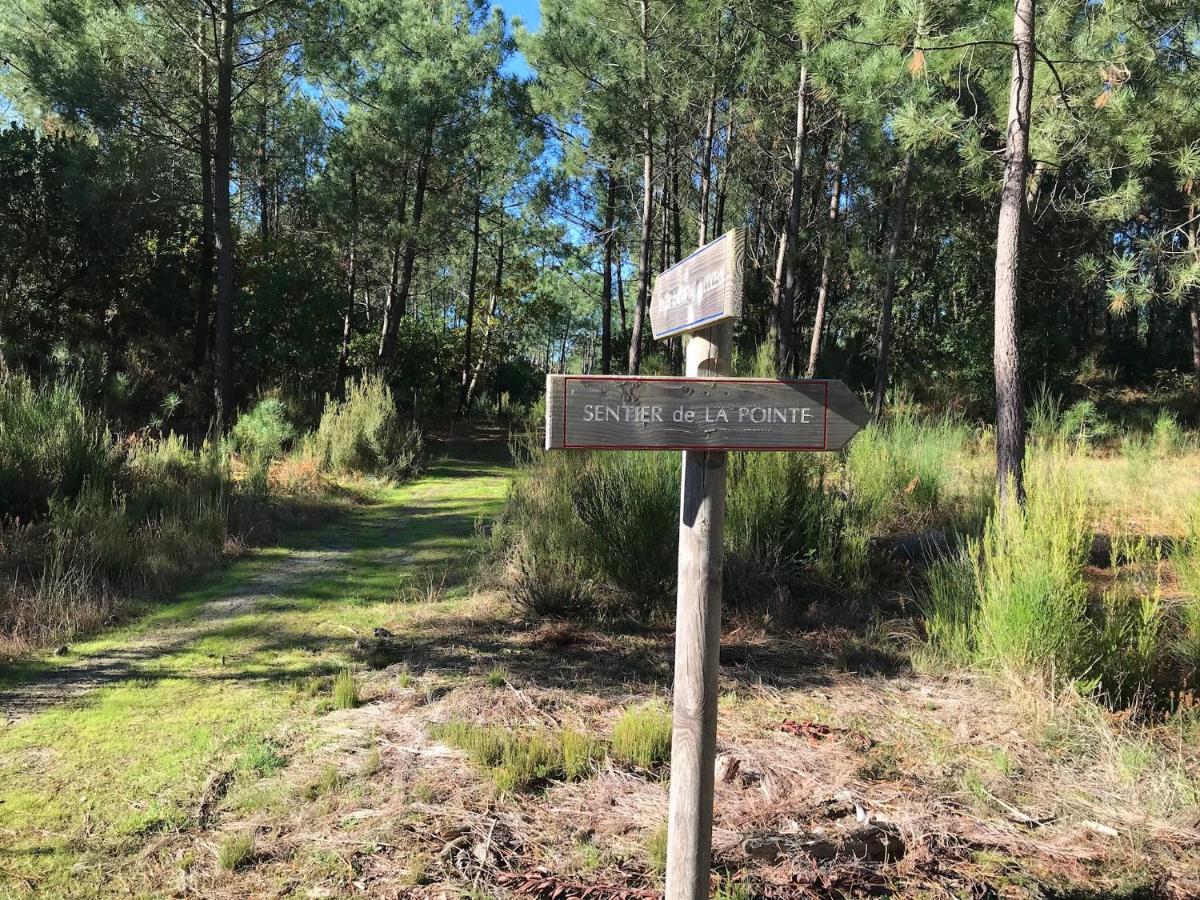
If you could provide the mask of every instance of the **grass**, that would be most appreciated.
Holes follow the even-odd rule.
[[[253,834],[248,832],[239,832],[228,836],[221,841],[218,850],[218,866],[224,871],[232,873],[249,863],[253,857],[255,849],[255,842]]]
[[[567,729],[554,732],[543,729],[518,729],[455,720],[431,726],[431,736],[466,752],[473,763],[490,774],[498,790],[504,793],[530,790],[552,779],[576,780],[589,776],[605,756],[605,746],[583,733]]]
[[[612,729],[612,755],[617,759],[646,770],[660,769],[669,763],[672,737],[671,712],[665,704],[660,702],[652,702],[625,709]]]
[[[134,896],[154,893],[143,880],[154,874],[136,855],[154,834],[188,828],[209,775],[224,770],[238,773],[228,802],[252,809],[291,804],[271,787],[293,756],[302,755],[318,716],[332,704],[331,682],[352,664],[353,637],[412,614],[394,603],[396,563],[381,564],[403,547],[406,567],[452,567],[459,574],[481,548],[475,517],[499,510],[507,486],[503,470],[488,464],[456,462],[432,469],[423,481],[382,489],[347,517],[321,530],[283,534],[280,546],[254,550],[173,603],[156,607],[133,623],[72,644],[70,661],[47,656],[0,665],[0,685],[6,690],[64,666],[165,637],[164,647],[135,662],[131,673],[87,694],[82,702],[60,705],[0,729],[1,834],[7,851],[0,874],[0,897],[6,880],[35,882],[44,896],[95,897],[113,894],[118,874]],[[270,593],[225,617],[205,618],[210,601],[240,593],[251,583]],[[467,587],[456,574],[441,605],[449,610],[461,603]],[[295,689],[304,682],[318,685],[315,694]],[[170,638],[194,629],[178,644]],[[283,744],[280,734],[295,734]]]
[[[348,669],[344,669],[335,677],[333,685],[333,699],[334,707],[338,709],[353,709],[359,705],[360,700],[357,680],[352,672]]]
[[[648,867],[651,872],[661,877],[665,874],[667,865],[668,830],[666,825],[662,825],[648,835],[645,845],[645,853]]]

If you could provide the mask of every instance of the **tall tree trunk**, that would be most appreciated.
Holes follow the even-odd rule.
[[[1189,315],[1194,373],[1200,380],[1200,293],[1194,289],[1189,304]],[[1200,263],[1200,224],[1197,220],[1197,203],[1189,203],[1188,218],[1191,224],[1188,234],[1189,242],[1189,248],[1195,260]]]
[[[464,342],[464,351],[458,412],[460,416],[466,413],[467,392],[470,376],[472,357],[473,327],[474,323],[480,240],[480,225],[482,201],[482,194],[478,193],[476,198],[476,202],[473,213],[472,244],[468,278],[468,300]]]
[[[806,58],[807,48],[806,43],[801,51],[806,55],[801,67],[797,98],[796,127],[793,149],[791,186],[786,224],[779,237],[771,309],[771,333],[775,349],[776,376],[783,378],[789,376],[792,365],[794,338],[793,307],[803,183],[803,165],[807,136],[807,91],[808,71]]]
[[[260,233],[261,253],[264,259],[269,255],[270,227],[270,209],[268,175],[268,110],[265,87],[260,110],[257,156],[258,169],[257,174],[257,185],[260,222]]]
[[[1192,349],[1193,368],[1196,375],[1200,379],[1200,298],[1193,297],[1189,305],[1189,313]]]
[[[233,0],[223,0],[220,21],[220,39],[217,57],[217,99],[215,108],[214,185],[214,230],[217,277],[215,355],[215,386],[216,420],[218,429],[230,426],[234,416],[233,340],[234,258],[230,195],[232,160],[234,37],[236,24]]]
[[[384,319],[387,315],[387,311],[395,308],[399,286],[403,247],[402,234],[398,234],[392,244],[390,255],[390,268],[388,286],[385,294],[384,313]],[[402,178],[395,223],[398,230],[403,231],[407,221],[407,202],[409,171],[406,160],[401,166]]]
[[[713,234],[718,236],[723,233],[725,207],[734,148],[735,124],[735,101],[730,99],[729,109],[723,165],[718,172],[717,181],[717,199],[714,223]]]
[[[357,241],[359,218],[359,201],[357,175],[356,169],[350,169],[350,199],[349,220],[350,229],[347,262],[347,293],[346,304],[343,320],[343,329],[338,361],[335,384],[335,396],[341,398],[345,396],[344,392],[353,322],[353,314],[357,283]]]
[[[571,323],[571,317],[568,310],[562,336],[560,346],[559,374],[566,374],[567,358],[567,347],[570,333]]]
[[[193,370],[201,370],[207,358],[212,313],[215,251],[213,177],[213,141],[210,106],[210,73],[208,56],[201,52],[199,59],[199,84],[200,106],[198,134],[199,142],[199,173],[201,184],[201,228],[199,246],[198,300],[193,335]],[[203,47],[208,48],[207,21],[202,13],[198,33],[198,41]]]
[[[491,293],[488,318],[485,327],[479,362],[475,367],[468,385],[466,403],[468,409],[476,394],[476,390],[480,374],[486,365],[487,358],[497,313],[502,283],[504,264],[504,234],[501,228],[499,236],[496,265]]]
[[[896,196],[892,213],[892,228],[886,263],[885,285],[879,320],[877,362],[874,385],[872,409],[873,416],[877,421],[881,416],[889,379],[889,357],[893,318],[893,307],[900,251],[904,228],[912,164],[912,151],[905,156],[896,190]]]
[[[996,396],[997,480],[1001,500],[1024,499],[1023,468],[1025,445],[1025,430],[1021,399],[1021,379],[1019,359],[1019,287],[1022,227],[1026,196],[1026,181],[1035,49],[1035,0],[1016,0],[1013,29],[1013,50],[1005,159],[996,247],[994,317],[994,369]]]
[[[622,335],[626,334],[629,329],[625,300],[623,271],[624,253],[623,249],[618,242],[615,248],[616,264],[615,273],[618,303]]]
[[[715,65],[714,72],[710,82],[710,90],[704,134],[700,174],[700,188],[698,210],[698,230],[697,247],[703,247],[708,241],[708,227],[712,162],[715,128],[716,98]]]
[[[674,155],[671,182],[671,206],[672,264],[678,263],[683,257],[682,246],[682,217],[679,184],[679,167],[681,154],[677,151]]]
[[[603,231],[604,258],[602,282],[601,367],[602,374],[611,374],[612,362],[612,325],[614,230],[616,193],[615,180],[610,169],[605,172],[606,195]]]
[[[643,145],[643,193],[640,246],[640,265],[637,298],[630,338],[628,372],[634,375],[639,374],[642,356],[642,331],[648,305],[652,247],[653,203],[653,127],[649,77],[649,0],[641,0],[641,69]]]
[[[391,364],[395,355],[399,320],[406,315],[411,286],[428,177],[428,170],[432,149],[433,127],[431,123],[426,127],[425,140],[418,162],[415,182],[412,215],[412,227],[405,242],[400,280],[396,294],[384,311],[379,357],[380,368],[385,369]]]
[[[810,379],[814,377],[819,355],[828,299],[832,270],[833,252],[840,201],[843,160],[848,129],[847,117],[843,112],[840,118],[840,127],[837,149],[829,165],[832,175],[830,198],[814,322],[808,357],[804,373],[805,377]]]

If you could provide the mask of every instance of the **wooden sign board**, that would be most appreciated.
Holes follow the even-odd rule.
[[[547,375],[546,449],[643,450],[747,450],[814,451],[838,450],[869,421],[869,413],[860,400],[839,380],[786,380],[712,377],[706,378]]]
[[[659,339],[712,326],[718,322],[740,316],[742,308],[744,273],[744,229],[737,228],[709,243],[657,277],[653,286],[650,316],[654,339]]]

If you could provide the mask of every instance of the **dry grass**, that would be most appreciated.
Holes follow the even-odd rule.
[[[953,673],[864,675],[838,669],[844,655],[829,634],[775,637],[746,630],[726,638],[732,662],[722,666],[714,864],[731,875],[725,887],[739,897],[829,896],[866,886],[904,896],[962,894],[1024,896],[1036,886],[1058,890],[1087,887],[1114,896],[1141,886],[1152,896],[1191,896],[1199,889],[1200,725],[1186,715],[1149,728],[1106,713],[1082,697],[1031,694],[1019,686]],[[327,715],[318,740],[277,777],[289,802],[251,812],[226,811],[223,827],[257,831],[256,863],[231,877],[196,872],[191,886],[208,897],[247,896],[302,877],[311,888],[430,898],[474,890],[502,895],[523,885],[606,886],[638,896],[660,889],[658,844],[667,806],[667,783],[649,771],[592,765],[544,779],[537,793],[498,794],[492,768],[468,760],[430,735],[465,722],[473,734],[566,736],[595,748],[631,708],[656,702],[671,644],[668,633],[607,635],[603,642],[566,634],[562,625],[527,633],[507,625],[506,611],[480,599],[452,613],[429,608],[410,637],[414,646],[456,646],[462,651],[411,657],[402,668],[365,675],[378,701]],[[866,829],[894,841],[887,862],[793,852],[785,862],[748,851],[747,838],[839,841],[852,851]],[[490,688],[481,678],[503,659],[512,687]],[[660,663],[635,672],[619,666],[626,653]],[[334,856],[354,864],[326,866]],[[173,854],[190,839],[170,843]]]

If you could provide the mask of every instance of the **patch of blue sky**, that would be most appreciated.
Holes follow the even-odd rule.
[[[540,0],[501,0],[494,5],[503,10],[510,22],[514,18],[519,19],[524,28],[531,32],[536,32],[540,26]],[[503,70],[505,74],[515,75],[521,78],[531,78],[533,73],[522,53],[518,52],[513,54],[507,62]]]

